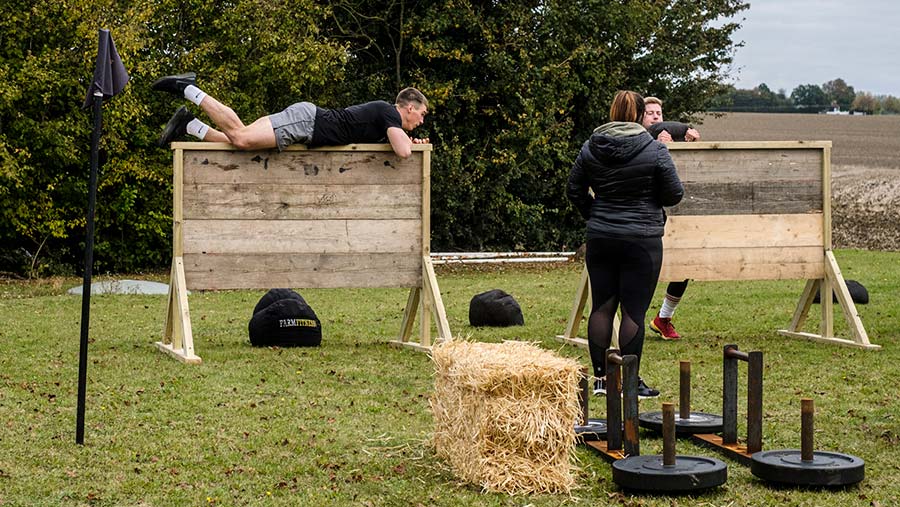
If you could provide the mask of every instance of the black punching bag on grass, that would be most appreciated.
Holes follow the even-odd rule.
[[[249,338],[252,346],[305,347],[319,346],[321,342],[321,323],[313,310],[299,294],[289,289],[271,289],[259,301],[255,307],[253,316],[249,323]]]
[[[868,304],[869,300],[869,295],[867,290],[860,282],[852,280],[845,280],[845,282],[852,300],[856,304]],[[820,291],[817,291],[812,303],[820,304]],[[833,302],[838,302],[837,295],[833,293]]]
[[[524,325],[524,318],[520,306],[512,296],[499,289],[495,289],[474,296],[470,302],[469,315],[470,326],[488,326],[503,327],[517,325]]]

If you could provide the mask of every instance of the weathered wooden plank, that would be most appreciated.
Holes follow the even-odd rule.
[[[670,150],[680,177],[684,182],[715,182],[778,181],[805,181],[822,179],[822,149],[770,150]]]
[[[666,211],[671,215],[724,215],[747,214],[784,214],[822,212],[822,190],[821,179],[800,181],[754,181],[732,182],[684,182],[685,194],[682,202]]]
[[[295,151],[278,152],[274,151],[244,152],[240,151],[195,151],[184,151],[184,185],[200,183],[238,183],[347,185],[366,184],[415,184],[421,182],[422,152],[417,152],[407,159],[403,159],[390,152],[347,152]]]
[[[822,246],[756,247],[734,248],[729,247],[707,248],[665,248],[660,276],[660,281],[679,281],[687,279],[702,280],[762,280],[823,278],[825,270]]]
[[[759,204],[753,213],[762,214],[823,212],[822,191],[822,179],[819,177],[813,180],[779,181],[762,181],[754,182],[754,198]],[[778,211],[782,208],[786,211]]]
[[[284,219],[416,219],[422,216],[422,186],[413,184],[407,185],[344,185],[252,184],[248,183],[204,184],[196,183],[188,186],[184,199],[184,216],[189,219],[261,219],[265,220]]]
[[[831,183],[832,179],[831,164],[831,145],[823,149],[823,155],[822,180],[826,183],[822,186],[823,194],[823,201],[824,227],[824,245],[826,249],[832,250],[832,204]]]
[[[301,144],[296,144],[286,147],[285,152],[296,151],[331,152],[364,152],[368,151],[381,152],[392,152],[393,150],[389,143],[361,143],[359,144],[354,144],[335,146],[323,146],[311,148]],[[199,142],[201,141],[187,142],[180,141],[171,143],[171,150],[202,151],[240,151],[232,145],[228,143],[214,142]],[[432,151],[432,144],[415,144],[411,146],[412,152],[428,152]],[[827,141],[829,147],[831,141]]]
[[[211,254],[191,253],[185,255],[185,275],[188,288],[209,290],[251,288],[265,289],[277,287],[318,288],[370,287],[422,287],[422,255],[383,253],[335,254],[271,253],[247,254]]]
[[[431,252],[430,238],[431,234],[430,221],[431,215],[430,198],[421,199],[422,237],[423,243],[423,255],[428,256]],[[430,168],[431,166],[431,152],[427,151],[422,154],[422,187],[421,194],[425,196],[430,196],[431,188]]]
[[[182,231],[181,229],[183,220],[183,152],[175,149],[173,163],[173,259],[181,257],[183,252]]]
[[[832,148],[832,141],[796,140],[798,141],[704,141],[688,143],[670,143],[667,145],[671,151],[675,151],[726,150],[730,151],[741,150],[756,150],[761,151],[807,149],[815,149]],[[173,148],[179,147],[178,143],[174,143]]]
[[[669,217],[664,238],[664,246],[668,249],[706,248],[740,248],[773,246],[784,247],[823,246],[823,216],[819,213],[805,214],[755,215],[673,216]]]
[[[421,220],[186,220],[184,224],[184,253],[350,253],[404,253],[422,255]]]

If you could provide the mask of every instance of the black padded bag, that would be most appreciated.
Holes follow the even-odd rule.
[[[284,299],[297,299],[306,304],[305,300],[303,299],[301,295],[293,290],[285,288],[275,288],[269,290],[258,302],[253,311],[254,315],[274,302]]]
[[[289,289],[272,289],[261,298],[254,309],[254,314],[248,325],[250,342],[254,346],[305,347],[319,346],[322,338],[321,323],[313,310],[300,295]]]
[[[469,315],[470,326],[486,326],[503,327],[517,325],[524,325],[524,317],[520,306],[512,296],[498,288],[474,296],[470,302]]]
[[[869,294],[867,290],[860,282],[853,280],[845,280],[849,292],[852,300],[856,304],[869,304]],[[818,290],[815,296],[814,295],[813,303],[820,304],[820,293]],[[837,295],[833,293],[833,302],[838,303]]]

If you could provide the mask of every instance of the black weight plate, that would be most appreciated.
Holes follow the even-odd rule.
[[[717,433],[722,431],[723,425],[723,421],[722,416],[718,415],[699,412],[691,412],[689,419],[681,419],[676,412],[675,423],[676,434],[686,434]],[[639,424],[641,427],[661,433],[662,431],[662,412],[648,412],[639,414]]]
[[[824,451],[814,451],[813,458],[809,463],[801,460],[801,449],[785,449],[783,450],[762,451],[753,454],[751,458],[751,472],[756,476],[767,481],[800,486],[843,486],[857,483],[864,479],[864,461],[857,457],[849,455]]]
[[[587,424],[586,425],[578,424],[575,425],[575,430],[576,436],[586,441],[598,440],[606,437],[607,433],[607,423],[605,419],[588,419]]]
[[[727,467],[725,463],[715,458],[692,456],[675,456],[675,465],[667,467],[663,463],[663,457],[659,455],[641,455],[626,458],[613,462],[613,481],[624,489],[644,491],[680,492],[695,491],[719,486],[727,480]]]

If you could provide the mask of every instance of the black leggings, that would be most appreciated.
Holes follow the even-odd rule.
[[[681,298],[686,290],[689,280],[685,280],[682,282],[670,282],[667,287],[666,294],[674,297]]]
[[[605,356],[610,346],[613,321],[617,308],[621,305],[621,319],[619,333],[619,344],[622,355],[635,354],[640,362],[644,339],[644,322],[660,273],[662,258],[662,238],[596,238],[588,240],[586,250],[586,264],[590,279],[592,298],[592,307],[588,325],[588,338],[590,355],[596,377],[606,375]]]

